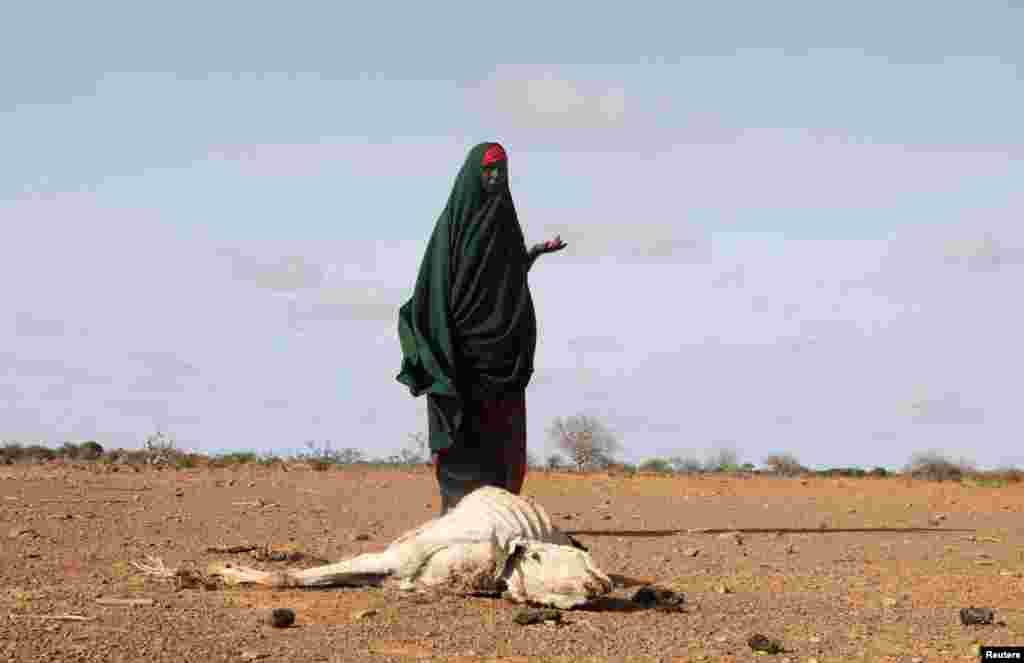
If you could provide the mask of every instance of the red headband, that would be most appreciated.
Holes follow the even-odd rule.
[[[506,153],[500,144],[492,144],[486,151],[483,157],[482,164],[483,166],[487,166],[493,163],[506,160]]]

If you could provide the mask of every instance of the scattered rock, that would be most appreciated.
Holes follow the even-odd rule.
[[[792,544],[788,544],[785,549],[786,554],[796,554],[797,550],[796,546]]]
[[[570,520],[574,518],[574,515],[570,513],[567,513],[562,515],[562,519],[566,520]]]
[[[275,608],[270,613],[268,617],[268,623],[275,628],[286,628],[292,626],[295,621],[295,614],[294,610],[287,608]]]
[[[777,654],[785,651],[780,641],[771,639],[761,634],[757,633],[749,638],[747,642],[749,647],[756,652],[764,652],[770,654]]]
[[[353,539],[355,541],[367,541],[371,539],[370,535],[365,533],[362,533],[355,535]]]
[[[732,540],[736,545],[742,545],[744,540],[742,534],[739,532],[733,531],[735,532],[727,532],[719,535],[719,538],[722,539]]]
[[[184,489],[179,487],[175,489],[175,497],[183,497],[184,493]]]
[[[111,607],[148,607],[154,605],[154,600],[147,598],[109,598],[101,597],[94,600],[99,605]]]
[[[961,621],[963,625],[985,625],[992,624],[994,620],[994,610],[987,608],[980,608],[970,607],[968,608],[962,608],[959,613]]]
[[[613,518],[611,514],[605,514],[602,516],[602,520],[610,520]]]
[[[254,661],[267,658],[269,657],[269,654],[259,652],[244,650],[240,654],[240,658],[244,661]]]
[[[364,609],[352,613],[352,618],[357,620],[375,616],[380,613],[375,609]]]
[[[689,548],[685,548],[682,552],[683,556],[690,557],[697,557],[700,553],[700,549],[691,547]]]
[[[9,538],[16,539],[25,536],[30,536],[34,538],[39,536],[39,533],[34,529],[22,526],[18,526],[11,529],[9,533]]]
[[[228,487],[232,487],[236,485],[236,480],[234,479],[229,479],[226,484]]]
[[[256,483],[251,481],[247,484],[247,487],[252,488],[256,487]]]
[[[722,595],[729,594],[733,593],[733,590],[729,587],[723,584],[715,586],[715,592]]]
[[[653,608],[665,611],[682,611],[686,601],[685,593],[677,592],[669,589],[653,586],[644,586],[637,590],[632,597],[632,601],[641,605],[647,608]]]
[[[550,622],[561,623],[562,619],[562,615],[558,610],[547,608],[524,608],[517,613],[514,618],[515,623],[524,626],[534,624],[538,624],[550,621]]]

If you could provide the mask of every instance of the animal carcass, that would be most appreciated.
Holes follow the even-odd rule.
[[[473,491],[448,513],[404,534],[379,553],[367,553],[336,563],[304,570],[273,573],[221,563],[211,565],[209,572],[230,584],[251,583],[279,587],[312,587],[395,584],[405,589],[449,585],[453,590],[471,593],[500,593],[510,600],[569,609],[612,590],[612,582],[593,562],[588,553],[573,546],[569,537],[555,527],[541,506],[502,489],[488,486]]]

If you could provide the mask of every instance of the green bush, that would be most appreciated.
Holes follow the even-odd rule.
[[[669,474],[673,473],[673,469],[669,461],[661,458],[652,458],[654,459],[649,459],[640,464],[638,469],[642,472],[647,472],[665,474]]]

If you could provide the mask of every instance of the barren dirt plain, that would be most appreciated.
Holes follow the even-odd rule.
[[[1024,644],[1024,483],[1000,487],[894,478],[779,478],[760,476],[685,476],[531,473],[523,492],[541,503],[561,528],[576,534],[601,568],[618,582],[614,593],[588,607],[564,612],[562,622],[521,626],[513,620],[522,607],[500,599],[413,593],[374,588],[303,590],[181,587],[172,581],[143,575],[130,562],[156,556],[172,567],[204,569],[209,562],[226,560],[266,569],[310,566],[377,549],[438,513],[439,501],[430,468],[390,469],[353,467],[316,472],[303,465],[265,467],[256,465],[188,470],[52,465],[0,467],[0,661],[401,661],[432,658],[440,661],[647,660],[680,661],[977,661],[976,644]],[[685,592],[688,604],[682,613],[646,609],[629,599],[645,583]],[[962,626],[960,607],[992,607],[996,624]],[[786,652],[761,657],[746,644],[755,632],[780,641]],[[298,617],[291,628],[272,628],[264,619],[274,607],[292,608]],[[261,549],[302,554],[280,561],[258,557]],[[137,605],[103,605],[105,599],[144,599]],[[208,552],[233,547],[259,547],[255,552]]]

